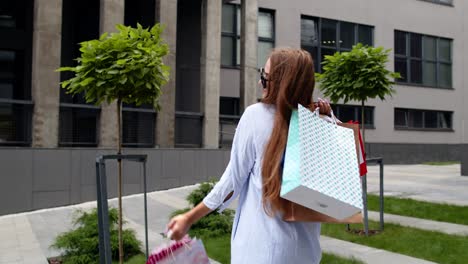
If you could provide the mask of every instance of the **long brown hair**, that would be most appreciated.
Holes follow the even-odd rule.
[[[270,72],[268,73],[266,94],[262,101],[263,103],[275,105],[276,111],[272,133],[265,149],[262,166],[263,194],[263,206],[266,213],[271,216],[279,212],[284,212],[287,202],[280,197],[281,179],[281,162],[286,145],[290,119],[292,110],[297,108],[298,104],[308,107],[312,106],[312,95],[315,83],[313,61],[309,53],[303,50],[286,48],[274,50],[269,57],[270,61]]]

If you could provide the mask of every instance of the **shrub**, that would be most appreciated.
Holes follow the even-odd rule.
[[[50,247],[65,251],[61,263],[68,264],[86,264],[99,262],[99,242],[97,209],[93,209],[90,213],[79,210],[74,213],[73,225],[77,227],[70,231],[61,234],[55,238],[55,242]],[[109,208],[109,223],[112,259],[119,260],[118,237],[118,212],[116,208]],[[136,239],[135,230],[125,229],[122,234],[125,259],[129,258],[140,253],[141,242]]]
[[[235,211],[231,209],[227,209],[220,213],[214,211],[206,216],[202,218],[192,226],[190,232],[192,236],[214,236],[212,237],[228,234],[231,232]],[[200,203],[203,199],[213,188],[216,183],[215,181],[203,182],[197,189],[196,189],[189,194],[186,199],[193,208]],[[180,214],[184,213],[190,210],[190,208],[187,208],[175,211],[171,215],[171,217]]]
[[[192,207],[194,207],[204,200],[203,199],[209,194],[209,193],[213,188],[216,183],[217,182],[212,180],[212,181],[205,182],[201,184],[198,188],[191,192],[186,198],[189,203]]]

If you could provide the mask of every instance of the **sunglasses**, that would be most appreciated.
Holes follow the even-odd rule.
[[[264,68],[260,68],[259,70],[260,78],[261,83],[263,88],[266,89],[267,87],[267,81],[270,81],[266,78],[267,74],[268,73],[266,73]]]

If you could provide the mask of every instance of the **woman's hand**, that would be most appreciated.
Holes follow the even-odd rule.
[[[325,115],[329,116],[331,114],[331,110],[332,110],[330,105],[328,101],[324,100],[325,99],[318,98],[318,102],[314,102],[314,108],[319,108],[319,113]]]
[[[169,239],[174,240],[181,240],[187,233],[192,224],[190,223],[189,218],[186,214],[181,214],[176,216],[171,219],[167,226],[168,230],[168,235]]]

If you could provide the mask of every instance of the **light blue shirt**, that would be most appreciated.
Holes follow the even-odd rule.
[[[280,216],[270,217],[264,211],[262,201],[262,181],[261,170],[264,150],[272,132],[274,121],[275,110],[274,106],[258,103],[247,108],[241,118],[237,127],[232,146],[230,161],[220,180],[203,201],[206,206],[213,210],[217,209],[222,212],[236,197],[240,197],[233,225],[231,240],[231,264],[263,264],[304,263],[316,264],[320,263],[321,251],[319,243],[320,231],[320,223],[308,222],[284,222]],[[223,203],[224,199],[233,190],[233,196],[227,201]]]

